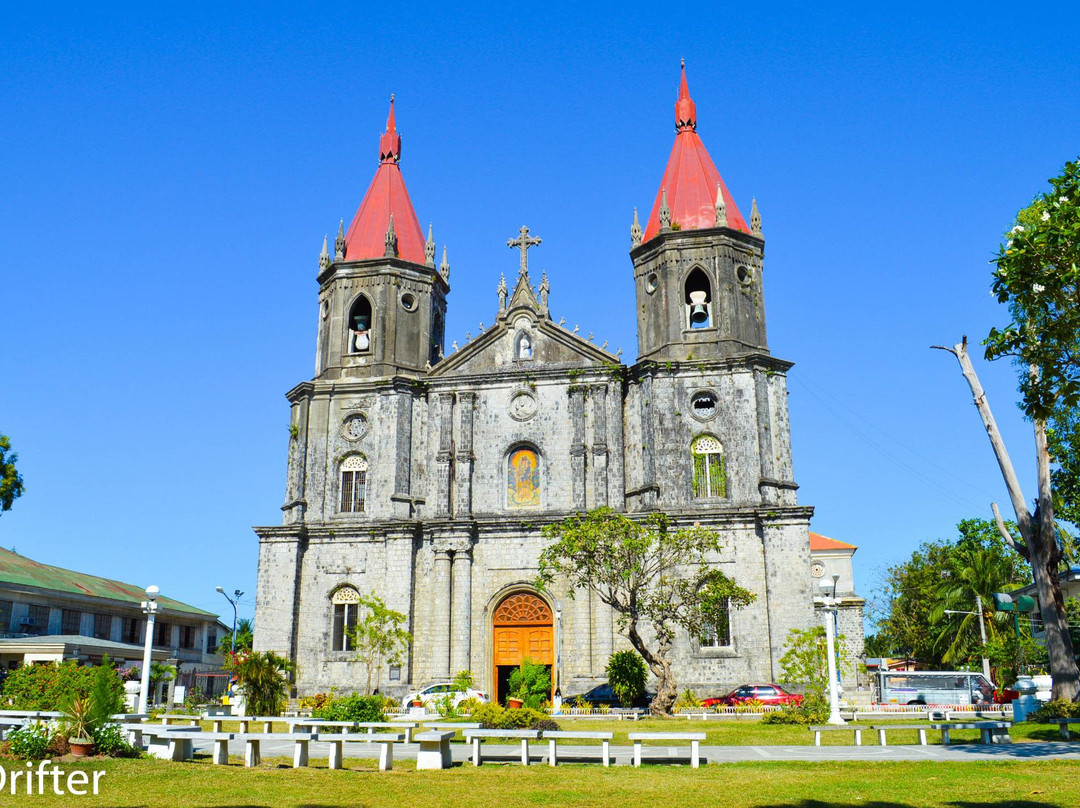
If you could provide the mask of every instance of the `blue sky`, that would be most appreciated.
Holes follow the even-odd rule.
[[[0,427],[17,449],[28,492],[0,521],[0,543],[41,561],[162,588],[167,595],[226,613],[215,585],[244,590],[241,617],[253,614],[257,547],[251,524],[278,524],[284,492],[288,413],[284,392],[311,376],[315,346],[317,257],[323,235],[354,214],[374,170],[390,92],[397,94],[403,172],[423,227],[430,221],[452,264],[447,342],[492,321],[499,275],[517,266],[505,243],[524,222],[545,241],[529,258],[550,277],[552,314],[636,356],[629,230],[634,206],[646,217],[671,148],[679,59],[685,57],[701,135],[745,217],[756,195],[764,220],[766,309],[772,353],[796,363],[788,380],[799,501],[817,507],[813,530],[860,545],[855,575],[865,595],[884,566],[904,558],[924,539],[952,535],[956,522],[1007,502],[993,456],[954,359],[927,346],[982,336],[1006,314],[989,295],[989,259],[1013,215],[1080,151],[1080,52],[1061,41],[1080,21],[1075,4],[829,6],[756,3],[699,10],[662,3],[478,9],[415,5],[266,5],[10,7],[0,26],[0,314]],[[1031,431],[1016,409],[1012,367],[978,365],[1030,497],[1034,493]]]

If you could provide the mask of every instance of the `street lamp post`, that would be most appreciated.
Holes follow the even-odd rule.
[[[979,619],[979,624],[982,647],[984,651],[987,643],[987,639],[981,598],[979,594],[976,594],[976,612],[972,612],[959,610],[944,610],[944,614],[956,614],[977,615]],[[984,652],[982,663],[983,674],[987,681],[991,681],[990,663]]]
[[[222,594],[231,604],[234,612],[234,616],[231,639],[231,651],[235,654],[236,640],[237,618],[237,604],[243,593],[238,589],[234,591],[234,597],[230,597],[221,586],[217,586],[216,591]]]
[[[834,725],[842,725],[847,724],[840,714],[835,651],[835,616],[837,612],[837,604],[835,594],[836,586],[839,576],[834,574],[832,582],[822,581],[820,585],[825,616],[825,626],[826,634],[830,713],[827,723]]]
[[[153,636],[156,613],[158,609],[157,599],[161,590],[155,585],[151,585],[145,589],[147,600],[140,603],[143,613],[147,615],[145,634],[143,663],[141,674],[140,697],[140,712],[149,713],[149,687]]]

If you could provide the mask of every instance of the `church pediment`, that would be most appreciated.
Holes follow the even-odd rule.
[[[602,367],[617,363],[619,359],[611,353],[533,312],[507,308],[507,317],[437,364],[430,373],[432,378],[455,375],[475,375],[504,371],[521,371],[581,367]]]

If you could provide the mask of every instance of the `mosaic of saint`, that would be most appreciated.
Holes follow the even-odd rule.
[[[512,508],[540,506],[540,491],[539,460],[536,452],[530,449],[518,449],[510,456],[508,464],[508,506]]]

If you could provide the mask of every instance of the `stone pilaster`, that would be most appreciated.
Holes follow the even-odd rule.
[[[774,454],[771,424],[771,409],[769,397],[769,380],[763,368],[754,368],[755,407],[758,427],[757,432],[760,463],[760,475],[759,490],[763,503],[774,504],[778,503],[776,474],[774,466]]]
[[[308,436],[308,421],[310,402],[309,396],[304,396],[293,402],[291,409],[287,480],[285,503],[282,507],[284,525],[300,523],[304,521],[306,509],[306,475]]]
[[[430,627],[432,639],[431,645],[432,657],[428,666],[432,678],[448,678],[450,674],[451,587],[451,563],[450,552],[445,549],[434,549],[434,567],[432,623]]]
[[[470,669],[471,649],[472,585],[472,558],[470,549],[459,549],[454,552],[452,564],[452,602],[451,625],[451,674]]]
[[[605,383],[590,387],[592,409],[593,440],[591,450],[593,461],[592,475],[593,479],[593,498],[592,507],[608,506],[608,458],[609,452],[607,430],[608,387]]]
[[[452,436],[453,394],[444,392],[437,397],[437,426],[439,438],[439,447],[436,457],[436,484],[435,501],[433,505],[433,513],[436,518],[449,516],[451,499],[453,443]]]
[[[568,390],[570,405],[572,439],[570,451],[571,461],[572,507],[577,510],[582,511],[586,509],[586,489],[585,485],[586,463],[585,427],[584,419],[585,407],[585,388],[574,386]]]
[[[459,438],[456,457],[456,483],[454,497],[454,516],[469,516],[472,512],[472,483],[474,458],[473,449],[473,433],[475,398],[475,393],[467,392],[458,394],[459,428]]]

